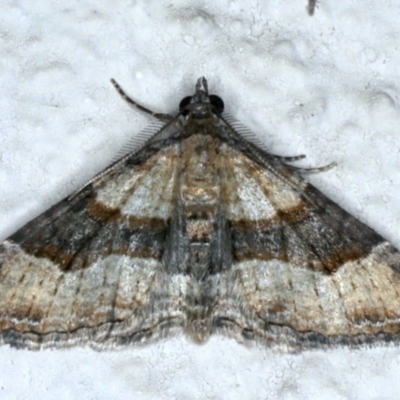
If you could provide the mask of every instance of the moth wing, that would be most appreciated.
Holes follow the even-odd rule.
[[[400,325],[400,252],[374,231],[349,214],[309,184],[298,174],[280,160],[255,149],[246,153],[225,145],[221,161],[223,193],[223,207],[231,232],[234,263],[221,280],[221,298],[215,313],[214,328],[240,340],[256,339],[264,343],[282,348],[296,350],[339,344],[375,343],[399,339]]]
[[[173,208],[177,146],[161,140],[147,145],[139,151],[128,156],[101,174],[74,195],[60,202],[19,230],[0,246],[0,341],[19,347],[35,348],[89,343],[99,347],[108,347],[136,341],[141,341],[174,332],[181,324],[177,283],[172,282],[162,269],[161,258],[166,232]]]

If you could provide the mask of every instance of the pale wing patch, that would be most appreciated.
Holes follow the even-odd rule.
[[[138,217],[158,218],[166,220],[170,217],[173,209],[175,178],[176,174],[176,156],[177,146],[171,146],[159,152],[144,163],[120,174],[113,179],[108,181],[97,193],[97,201],[108,207],[120,210],[123,214]]]
[[[130,320],[129,324],[133,329],[135,324],[139,325],[144,317],[140,312],[150,304],[150,297],[153,296],[153,307],[155,311],[164,312],[168,309],[171,313],[173,306],[169,293],[170,285],[163,281],[160,264],[157,260],[134,258],[123,256],[111,255],[83,270],[62,273],[57,266],[47,259],[30,256],[20,250],[17,245],[9,245],[5,243],[9,250],[2,255],[4,259],[0,273],[0,328],[3,330],[11,328],[24,332],[32,331],[43,334],[50,332],[71,332],[82,327],[97,327],[105,323],[124,320]]]
[[[399,324],[400,295],[399,290],[400,280],[397,274],[374,253],[364,259],[346,263],[333,275],[325,275],[306,268],[298,268],[280,260],[262,261],[255,260],[238,263],[235,268],[239,273],[243,294],[254,312],[265,321],[290,327],[299,332],[315,332],[327,336],[352,336],[366,334],[397,333],[392,331],[392,324]]]
[[[244,155],[223,144],[223,151],[221,157],[221,170],[223,191],[226,195],[225,205],[227,218],[234,221],[247,219],[252,221],[273,219],[276,215],[278,210],[281,211],[290,210],[299,205],[301,200],[296,192],[284,181],[278,178],[268,170],[264,170],[254,162]]]

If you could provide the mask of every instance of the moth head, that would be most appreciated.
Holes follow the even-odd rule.
[[[193,118],[202,119],[207,118],[211,116],[217,116],[223,112],[224,106],[223,100],[219,96],[215,95],[208,95],[208,88],[207,81],[204,77],[200,77],[196,83],[195,92],[193,96],[188,96],[182,99],[179,106],[180,112],[183,116],[187,118],[191,117]]]

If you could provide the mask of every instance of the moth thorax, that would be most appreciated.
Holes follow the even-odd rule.
[[[199,205],[197,206],[206,205],[213,205],[217,203],[219,199],[219,190],[217,187],[208,185],[193,185],[189,186],[183,186],[181,192],[181,197],[185,205]]]
[[[217,167],[216,155],[210,148],[213,142],[208,138],[203,138],[197,135],[185,141],[186,153],[180,189],[180,193],[182,200],[185,205],[199,205],[216,204],[219,200],[220,194],[219,175]]]

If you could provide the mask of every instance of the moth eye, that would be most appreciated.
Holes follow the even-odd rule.
[[[219,96],[215,95],[210,95],[209,98],[210,102],[214,107],[218,113],[222,113],[224,109],[224,103],[222,99]]]
[[[189,111],[185,109],[188,104],[190,104],[192,97],[193,96],[188,96],[184,98],[183,98],[180,103],[179,106],[180,113],[184,116],[188,115]]]

